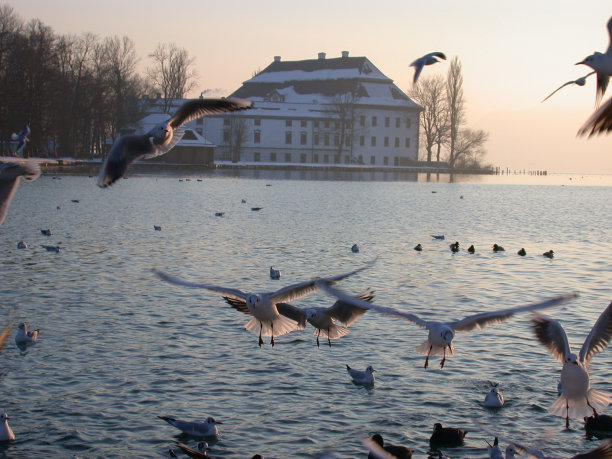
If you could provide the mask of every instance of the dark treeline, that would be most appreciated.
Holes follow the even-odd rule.
[[[154,63],[147,71],[149,79],[139,76],[136,68],[139,61],[134,44],[128,37],[113,37],[100,38],[92,34],[72,35],[58,35],[36,18],[25,23],[8,4],[0,4],[0,155],[10,154],[8,140],[27,123],[31,129],[30,140],[25,149],[25,156],[90,158],[93,154],[105,153],[108,148],[104,141],[116,134],[123,127],[140,119],[143,113],[145,96],[159,94],[168,98],[181,98],[193,85],[193,81],[180,81],[180,88],[172,87],[172,75],[164,76],[168,61],[174,58],[182,59],[178,66],[173,62],[172,70],[186,75],[193,62],[185,52],[174,45],[161,45],[150,56]],[[163,50],[163,60],[158,57]]]

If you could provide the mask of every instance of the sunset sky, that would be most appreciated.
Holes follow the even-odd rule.
[[[284,60],[315,59],[318,52],[326,52],[328,57],[339,57],[343,50],[348,50],[351,56],[366,56],[402,90],[408,91],[412,84],[413,69],[408,66],[415,58],[432,51],[442,51],[450,58],[458,56],[462,64],[468,127],[490,132],[485,161],[503,168],[582,173],[612,173],[612,135],[588,139],[576,137],[576,132],[594,110],[596,81],[592,76],[585,86],[567,86],[543,104],[542,99],[562,84],[588,74],[590,68],[573,65],[595,51],[605,52],[609,41],[606,24],[612,13],[611,0],[536,0],[516,0],[512,2],[477,0],[369,0],[311,0],[305,3],[283,0],[177,0],[173,2],[129,0],[84,1],[80,0],[20,0],[1,2],[10,5],[24,21],[37,18],[60,34],[94,33],[101,37],[124,34],[135,42],[142,71],[150,62],[148,56],[159,43],[174,43],[194,56],[199,78],[194,96],[207,89],[215,90],[214,95],[227,95],[236,89],[256,71],[265,68],[277,54]],[[421,76],[445,75],[449,65],[447,61],[426,68]],[[612,96],[612,87],[604,99]]]

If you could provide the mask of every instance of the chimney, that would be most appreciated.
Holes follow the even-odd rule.
[[[349,54],[349,51],[343,51],[341,52],[342,58],[348,58]]]
[[[274,62],[280,62],[281,60],[281,56],[274,56]]]
[[[324,52],[319,52],[318,55],[318,59],[320,60],[324,60],[326,57],[326,53]]]

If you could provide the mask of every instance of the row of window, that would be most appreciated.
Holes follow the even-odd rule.
[[[328,120],[313,120],[313,127],[316,128],[322,127],[326,128],[330,128],[332,121]],[[366,115],[360,115],[359,122],[361,127],[365,127],[367,123]],[[378,116],[372,116],[370,120],[370,125],[375,128],[378,124]],[[391,127],[392,122],[392,118],[387,116],[388,117],[384,117],[384,126],[388,128]],[[308,127],[308,120],[303,119],[299,121],[301,129]],[[402,117],[395,117],[395,127],[400,129]],[[293,119],[285,119],[285,127],[293,127]],[[224,126],[230,126],[231,122],[231,118],[224,118]],[[406,129],[411,127],[411,118],[404,118],[406,122]],[[333,123],[335,129],[340,129],[340,121],[336,119]],[[261,119],[257,118],[253,120],[255,126],[261,126]],[[344,123],[347,128],[351,128],[351,120],[345,120]],[[199,117],[198,124],[202,124],[203,120]],[[295,120],[297,124],[299,120]]]
[[[299,163],[306,164],[323,164],[338,163],[336,155],[312,153],[313,154],[301,153],[299,155]],[[342,164],[365,164],[362,154],[352,159],[350,155],[344,155],[342,158]],[[284,163],[292,163],[294,154],[290,153],[284,153]],[[268,160],[270,162],[279,162],[278,157],[276,152],[270,152]],[[253,162],[262,162],[262,156],[260,152],[253,152]],[[389,165],[389,157],[385,155],[382,159],[382,165]],[[376,156],[371,155],[369,165],[376,165]],[[400,157],[394,157],[394,165],[400,165]]]
[[[322,136],[318,133],[313,133],[313,145],[317,146],[321,145],[321,139],[324,146],[330,146],[331,138],[330,133],[323,133]],[[290,146],[293,142],[293,135],[292,131],[285,131],[285,144]],[[308,134],[305,130],[300,133],[300,145],[308,145]],[[257,144],[261,143],[261,130],[254,130],[253,143]],[[333,135],[333,146],[339,146],[341,142],[341,135],[337,133]],[[370,136],[370,144],[373,148],[377,146],[377,140],[376,136]],[[394,148],[400,148],[401,141],[400,137],[394,137]],[[344,145],[349,148],[351,144],[351,136],[345,136],[344,141]],[[390,138],[386,136],[383,139],[383,147],[390,147]],[[224,142],[228,143],[230,139],[230,131],[226,130],[224,133]],[[404,148],[410,148],[410,138],[406,137],[404,140]],[[365,146],[365,136],[359,136],[359,146]]]

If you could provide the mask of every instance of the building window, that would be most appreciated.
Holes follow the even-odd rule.
[[[370,163],[371,165],[375,165],[376,161],[375,160],[375,156],[371,156],[370,159]]]
[[[325,146],[329,146],[330,139],[329,138],[329,133],[325,132],[327,133],[324,133],[324,144]]]
[[[376,146],[376,138],[377,137],[373,136],[371,138],[371,146],[374,147]]]
[[[291,127],[292,125],[292,120],[288,119],[285,122],[286,127]]]
[[[390,127],[390,119],[389,117],[385,117],[385,127],[388,127],[386,128]]]
[[[412,119],[408,118],[406,120],[406,127],[409,128],[411,127],[411,120]]]
[[[324,158],[323,162],[327,164],[329,163],[329,154],[324,154],[323,158]]]
[[[401,118],[397,117],[396,120],[396,128],[400,128],[401,124]]]
[[[203,117],[199,117],[201,118],[197,118],[196,123],[197,126],[199,126],[203,125]]]
[[[350,136],[346,136],[345,139],[345,145],[346,147],[350,147],[351,142],[351,138]]]
[[[307,127],[307,120],[301,120],[300,123],[301,127],[303,128]]]
[[[394,157],[394,164],[395,166],[399,166],[399,157]]]
[[[291,153],[285,153],[285,161],[286,163],[290,163],[292,162]]]
[[[400,139],[399,137],[395,137],[395,147],[398,148],[400,147]]]
[[[223,123],[224,126],[230,126],[230,119],[228,118],[224,118]]]
[[[313,163],[318,163],[319,161],[319,156],[316,152],[314,155],[313,153]]]
[[[389,163],[389,158],[386,156],[384,156],[383,160],[383,164],[386,165],[390,164]]]
[[[374,116],[372,118],[372,126],[375,127],[377,126],[377,118],[378,117]]]
[[[360,136],[360,146],[364,146],[365,142],[365,138],[362,134],[362,136]]]
[[[292,133],[291,131],[287,131],[286,133],[285,131],[285,143],[289,145],[290,144],[292,143]]]
[[[406,138],[405,141],[405,148],[410,148],[410,138]]]
[[[319,134],[317,133],[316,132],[313,136],[313,141],[314,145],[318,146],[319,144]]]
[[[277,157],[276,152],[271,152],[270,155],[270,160],[271,162],[275,162],[277,161]]]
[[[314,128],[319,128],[319,120],[314,120],[313,122]]]
[[[389,146],[389,138],[385,136],[384,139],[384,146],[387,147]]]
[[[329,120],[325,120],[324,122],[324,126],[325,128],[329,128],[330,124]]]
[[[350,155],[345,155],[344,159],[344,163],[347,164],[351,163],[350,162]]]
[[[359,164],[364,164],[363,159],[363,155],[359,155]]]
[[[224,130],[223,133],[223,142],[225,143],[229,143],[230,139],[230,131],[228,130]]]
[[[300,144],[302,145],[306,145],[307,143],[307,133],[304,131],[303,130],[300,134]]]
[[[337,131],[340,127],[340,125],[338,121],[335,121],[334,123],[334,127]]]
[[[254,160],[255,162],[259,162],[260,160],[260,153],[258,152],[254,152]]]
[[[255,130],[254,133],[254,143],[255,143],[259,144],[261,140],[261,131],[259,130]]]
[[[300,156],[300,162],[302,163],[306,163],[307,161],[307,155],[305,153],[301,153]]]
[[[337,132],[334,136],[334,146],[339,146],[340,142],[340,136]]]
[[[365,127],[365,117],[366,116],[362,115],[360,117],[360,125],[361,127]]]
[[[254,119],[254,125],[256,126],[260,126],[261,124],[261,119]],[[200,118],[198,119],[202,119],[204,118]]]

